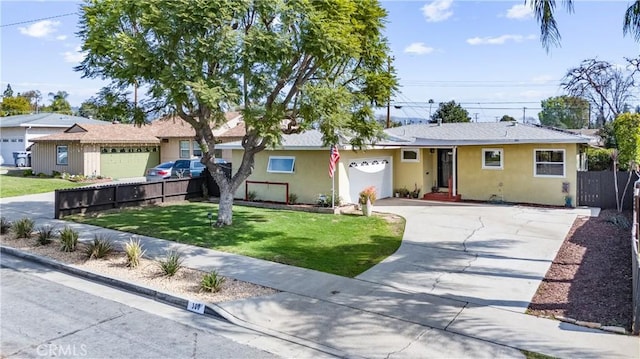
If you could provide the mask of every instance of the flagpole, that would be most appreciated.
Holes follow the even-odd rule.
[[[336,208],[335,207],[334,203],[335,195],[335,172],[333,177],[332,175],[332,178],[332,209]]]

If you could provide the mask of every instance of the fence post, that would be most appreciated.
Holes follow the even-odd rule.
[[[60,219],[60,195],[59,190],[55,190],[54,209],[54,219]]]

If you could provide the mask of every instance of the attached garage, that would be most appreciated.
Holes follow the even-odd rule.
[[[367,187],[372,186],[376,187],[377,198],[384,198],[392,196],[392,164],[391,157],[381,157],[377,158],[371,158],[355,159],[350,162],[348,166],[349,199],[344,199],[348,202],[357,203],[360,191]]]
[[[121,146],[117,147],[111,146],[106,146],[101,148],[100,163],[100,175],[113,178],[144,177],[146,169],[153,167],[159,164],[160,152],[158,146]]]

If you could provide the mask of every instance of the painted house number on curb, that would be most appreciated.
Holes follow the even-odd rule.
[[[204,314],[205,306],[205,304],[198,302],[193,302],[189,300],[187,306],[187,310],[197,313],[202,314]]]

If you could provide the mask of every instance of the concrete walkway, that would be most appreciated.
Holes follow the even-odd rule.
[[[239,322],[331,348],[348,357],[391,358],[444,357],[523,357],[517,348],[559,357],[584,358],[639,358],[640,348],[638,337],[618,335],[527,315],[522,313],[575,217],[589,211],[505,206],[435,204],[424,202],[387,200],[377,202],[377,210],[405,215],[407,225],[403,245],[393,256],[354,279],[147,237],[140,237],[150,257],[159,256],[169,248],[182,250],[186,257],[185,266],[203,270],[216,269],[223,275],[275,288],[283,292],[275,295],[219,304],[219,310]],[[48,223],[61,225],[62,221],[53,220],[52,194],[0,200],[1,215],[13,220],[27,215],[40,224]],[[90,240],[97,233],[109,234],[120,241],[129,240],[129,234],[86,225],[67,223],[79,230],[83,239]]]

